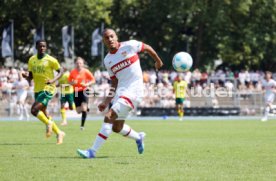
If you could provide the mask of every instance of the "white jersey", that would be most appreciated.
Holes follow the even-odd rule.
[[[26,87],[30,86],[29,85],[28,81],[26,79],[22,79],[20,82],[19,80],[15,82],[13,86],[16,88],[17,97],[18,101],[24,102],[27,96],[28,90],[27,92]]]
[[[268,103],[273,103],[274,101],[275,95],[273,91],[274,88],[275,90],[276,86],[276,81],[272,79],[268,80],[270,81],[264,80],[263,79],[262,85],[265,91],[265,102]]]
[[[273,89],[275,89],[276,87],[276,81],[272,79],[268,80],[270,81],[264,80],[263,79],[262,85],[265,91],[266,96],[267,95],[274,94]]]
[[[116,92],[115,99],[119,97],[125,97],[131,101],[136,100],[143,97],[143,80],[142,71],[139,58],[138,53],[143,51],[144,47],[144,43],[134,40],[129,40],[131,41],[121,42],[119,48],[116,52],[109,52],[106,56],[104,60],[104,64],[108,72],[111,79],[116,78],[118,79],[118,83]]]
[[[16,88],[17,94],[20,94],[24,92],[27,92],[26,87],[30,86],[29,85],[28,81],[26,79],[22,79],[20,82],[19,80],[15,82],[13,86]]]

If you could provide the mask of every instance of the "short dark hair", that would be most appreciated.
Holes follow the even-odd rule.
[[[37,40],[36,43],[36,47],[40,44],[38,43],[45,42],[47,44],[46,40],[42,39],[41,40]]]
[[[117,34],[115,30],[111,28],[105,28],[102,32],[102,34],[103,36],[106,31],[111,30],[112,31],[116,33],[114,34]]]

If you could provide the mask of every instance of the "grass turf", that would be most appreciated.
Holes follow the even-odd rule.
[[[99,153],[97,159],[89,160],[82,159],[76,153],[77,148],[85,149],[89,147],[94,139],[101,125],[101,121],[87,121],[85,132],[79,130],[79,122],[69,122],[68,126],[63,128],[66,133],[65,143],[57,146],[55,136],[45,139],[45,127],[39,121],[31,122],[0,122],[0,175],[1,181],[20,180],[122,180],[205,180],[276,180],[276,120],[263,123],[258,121],[189,121],[185,122],[169,121],[128,121],[129,125],[138,131],[142,130],[147,133],[145,154],[138,155],[135,142],[113,133]]]

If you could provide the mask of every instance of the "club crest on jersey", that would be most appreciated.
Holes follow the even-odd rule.
[[[126,57],[127,56],[127,52],[125,51],[121,53],[122,55],[122,56]]]

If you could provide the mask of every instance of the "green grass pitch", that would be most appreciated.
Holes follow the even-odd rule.
[[[276,180],[276,121],[272,120],[264,123],[259,121],[186,121],[182,122],[174,121],[152,121],[127,121],[129,125],[137,131],[144,130],[147,134],[145,141],[145,152],[142,156],[137,153],[136,145],[134,141],[113,133],[98,154],[98,158],[92,160],[80,158],[76,153],[77,148],[85,149],[89,147],[94,139],[101,125],[101,121],[87,121],[85,132],[79,130],[79,121],[69,122],[68,126],[63,128],[67,135],[62,145],[56,145],[55,135],[48,139],[45,138],[45,126],[39,121],[27,122],[4,121],[0,122],[0,181],[23,180],[37,180],[61,181],[94,180],[98,181],[107,180],[147,180],[151,181],[182,180],[227,180],[231,181],[236,180]]]

